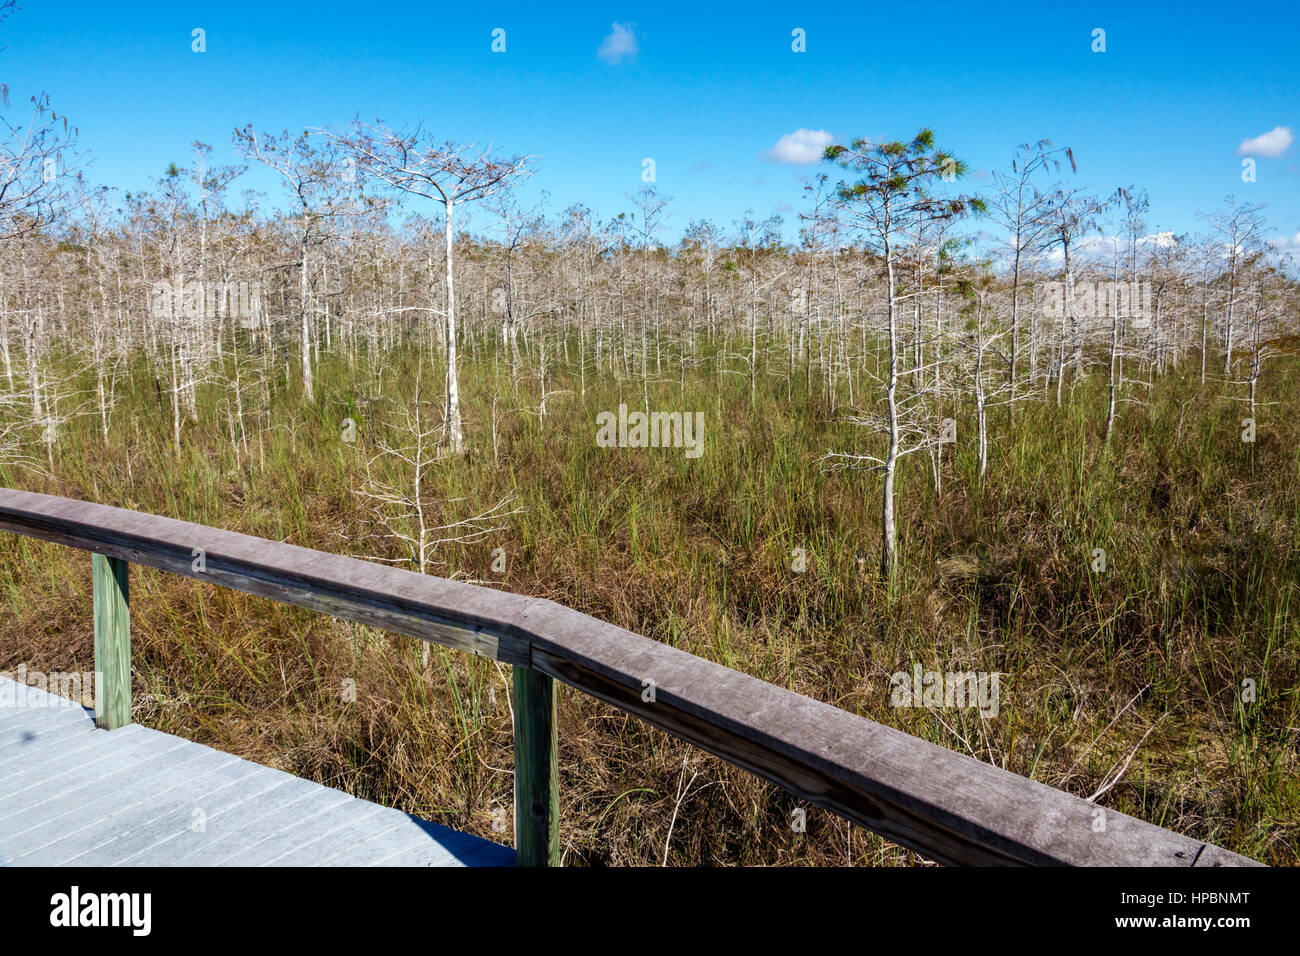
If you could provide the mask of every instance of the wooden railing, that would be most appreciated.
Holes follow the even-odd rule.
[[[1237,854],[1119,813],[845,711],[632,633],[550,601],[532,598],[148,514],[34,493],[0,488],[0,529],[93,552],[97,689],[97,719],[108,729],[130,722],[128,564],[141,564],[495,659],[513,666],[516,848],[521,865],[556,865],[559,861],[555,679],[595,697],[935,861],[947,864],[1220,866],[1258,864]]]

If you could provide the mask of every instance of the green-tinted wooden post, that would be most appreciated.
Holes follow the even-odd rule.
[[[130,631],[128,591],[128,561],[93,554],[93,567],[96,690],[95,695],[96,724],[110,730],[130,724],[132,707],[131,690]]]
[[[558,866],[560,862],[558,822],[559,812],[556,701],[553,679],[528,667],[514,666],[513,671],[515,767],[515,842],[518,866]]]

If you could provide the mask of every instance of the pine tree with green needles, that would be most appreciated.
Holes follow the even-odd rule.
[[[902,420],[898,396],[898,370],[900,355],[898,328],[899,296],[894,264],[904,231],[916,232],[927,225],[986,211],[984,202],[976,197],[935,195],[934,184],[954,181],[967,173],[967,165],[948,152],[935,147],[933,131],[923,128],[911,142],[871,142],[859,136],[847,145],[832,144],[825,149],[824,160],[843,169],[851,177],[837,185],[838,209],[850,231],[883,261],[886,281],[889,355],[884,393],[886,412],[881,422],[870,422],[889,438],[886,457],[838,452],[825,457],[836,467],[864,467],[883,472],[880,574],[891,585],[896,577],[898,564],[895,507],[895,480],[899,459],[944,440],[939,434],[922,437],[919,428]],[[904,435],[919,437],[905,445]]]

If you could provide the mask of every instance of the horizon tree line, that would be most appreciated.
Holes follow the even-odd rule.
[[[246,126],[231,135],[242,160],[277,172],[286,202],[277,210],[248,190],[233,198],[245,166],[212,166],[210,146],[195,142],[189,167],[170,164],[147,193],[92,187],[74,163],[75,131],[40,98],[24,124],[9,125],[0,165],[0,454],[31,464],[42,442],[51,469],[60,426],[79,414],[95,414],[106,440],[115,426],[114,397],[124,376],[151,373],[177,449],[201,411],[200,390],[220,395],[236,456],[249,455],[249,435],[269,426],[272,380],[293,383],[306,405],[316,403],[315,369],[324,353],[356,366],[413,347],[444,379],[436,439],[423,420],[420,437],[457,456],[467,450],[459,366],[507,359],[510,381],[535,388],[538,423],[545,428],[548,401],[569,393],[582,400],[593,377],[608,376],[637,388],[648,412],[652,386],[686,388],[687,378],[744,376],[752,404],[761,378],[778,377],[786,391],[864,427],[861,447],[826,451],[823,467],[871,469],[882,474],[880,575],[891,580],[898,569],[895,481],[901,459],[925,453],[938,489],[956,418],[968,410],[976,422],[977,481],[987,476],[993,411],[1033,400],[1060,402],[1099,365],[1106,373],[1103,444],[1109,446],[1121,405],[1138,403],[1157,378],[1195,362],[1204,384],[1217,346],[1219,378],[1240,388],[1253,421],[1265,362],[1297,341],[1297,282],[1266,242],[1262,208],[1229,196],[1198,235],[1148,234],[1149,199],[1134,185],[1100,196],[1058,175],[1079,170],[1073,151],[1044,140],[1020,145],[982,193],[957,191],[968,168],[924,129],[908,142],[851,141],[826,148],[826,172],[807,183],[797,242],[784,239],[781,220],[745,214],[727,230],[707,220],[692,220],[673,244],[663,239],[672,201],[651,184],[626,196],[633,208],[603,223],[585,206],[521,208],[512,189],[532,171],[532,160],[359,120],[345,128],[271,134]],[[72,390],[82,371],[96,376],[92,400]],[[462,208],[478,212],[475,230],[457,229]],[[987,222],[1001,235],[973,232]]]

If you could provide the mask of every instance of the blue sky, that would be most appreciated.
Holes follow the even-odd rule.
[[[654,158],[658,187],[673,198],[671,235],[697,217],[728,225],[744,213],[794,215],[802,206],[801,184],[821,167],[777,162],[770,152],[782,137],[804,128],[836,136],[908,137],[924,125],[976,170],[1007,167],[1015,145],[1045,137],[1073,148],[1081,168],[1077,181],[1104,193],[1131,182],[1150,190],[1152,230],[1197,230],[1196,211],[1213,209],[1229,194],[1266,205],[1271,231],[1300,246],[1300,143],[1273,157],[1255,153],[1257,182],[1242,183],[1240,144],[1281,127],[1300,132],[1300,6],[1294,3],[1137,5],[1131,4],[803,4],[754,2],[726,7],[702,3],[482,4],[188,3],[20,2],[22,7],[1,26],[0,74],[16,107],[43,89],[79,129],[95,181],[126,188],[146,188],[170,161],[187,164],[195,138],[216,146],[218,160],[234,161],[230,130],[249,122],[268,130],[347,123],[354,114],[399,126],[420,121],[444,138],[484,142],[538,157],[527,193],[549,192],[554,210],[580,200],[605,219],[631,206],[622,196],[640,187],[643,158]],[[635,53],[598,55],[610,32],[635,38]],[[191,30],[205,29],[207,52],[191,52]],[[805,29],[807,52],[793,53],[791,30]],[[1091,52],[1093,29],[1106,29],[1106,52]],[[494,28],[506,30],[506,53],[491,52]],[[279,202],[273,179],[245,178]]]

